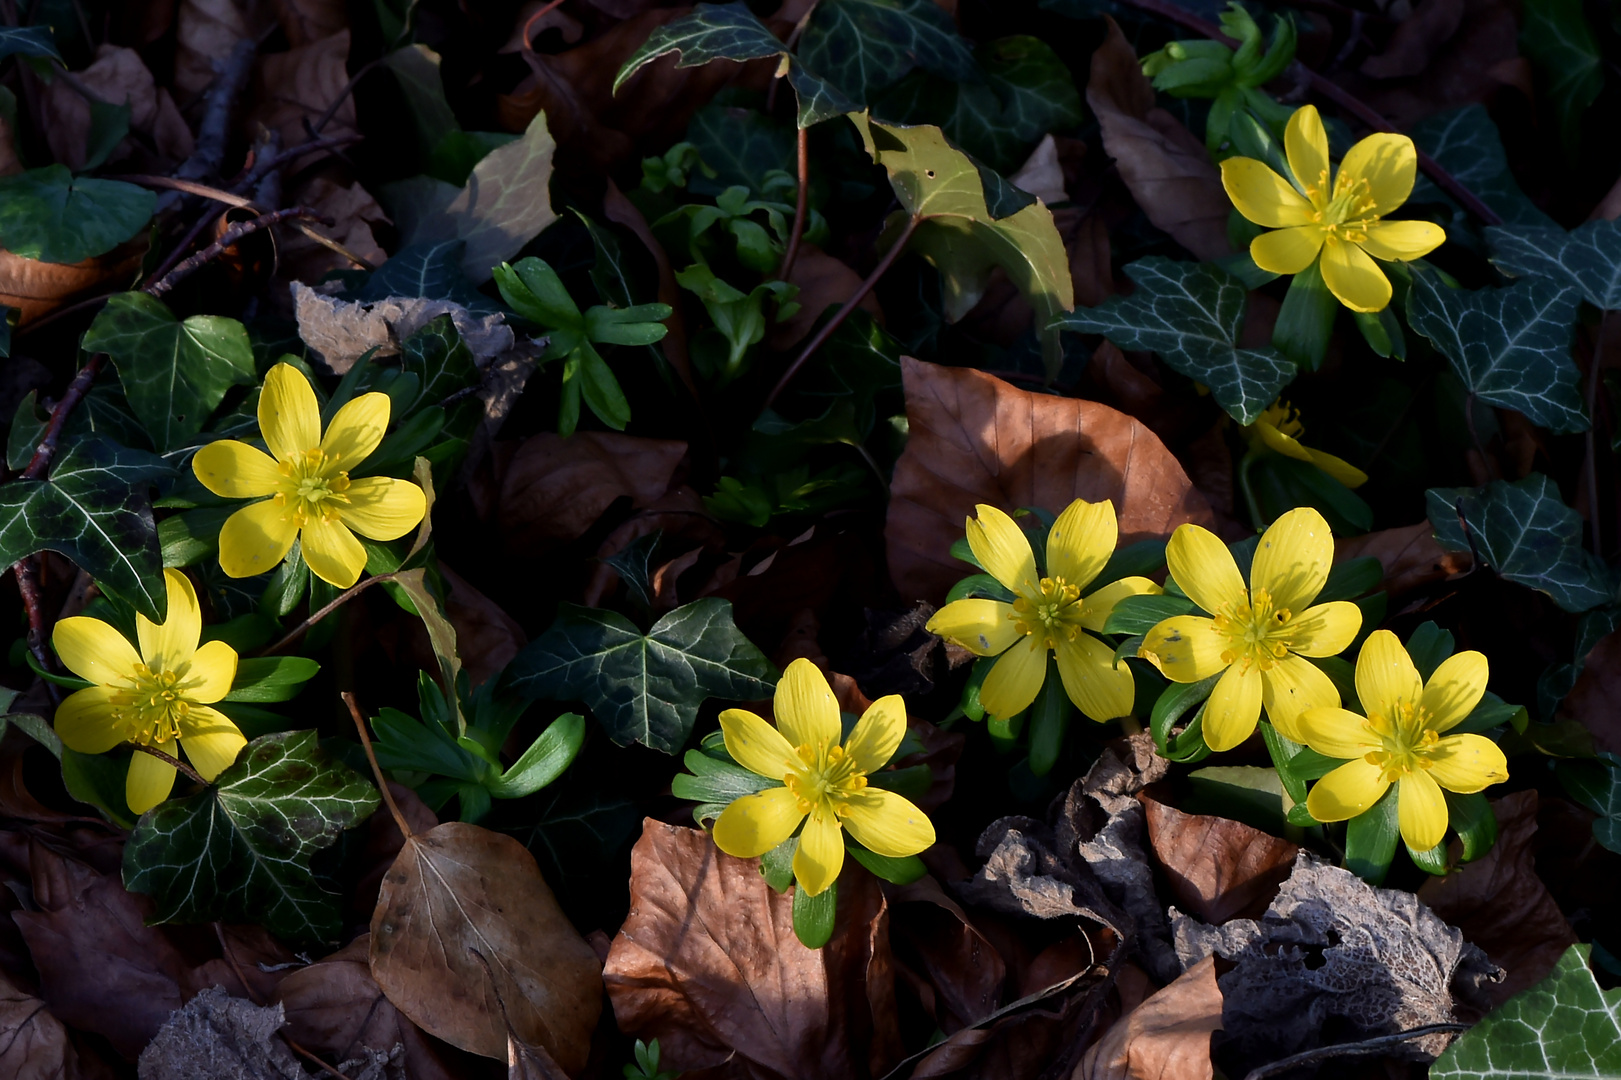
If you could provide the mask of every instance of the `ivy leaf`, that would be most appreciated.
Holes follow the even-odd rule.
[[[311,857],[368,816],[380,804],[377,790],[356,772],[330,758],[319,748],[316,731],[295,731],[266,735],[252,741],[212,785],[195,795],[166,802],[142,816],[124,849],[123,878],[126,889],[151,896],[159,922],[206,922],[218,920],[259,923],[275,935],[296,942],[335,942],[342,928],[340,896],[320,883],[310,866]]]
[[[1535,423],[1557,433],[1584,431],[1590,426],[1580,386],[1580,373],[1570,353],[1579,295],[1576,289],[1538,278],[1523,279],[1505,288],[1468,291],[1446,288],[1433,273],[1415,273],[1408,301],[1408,316],[1413,328],[1431,340],[1469,391],[1488,404],[1516,410]]]
[[[1615,600],[1616,584],[1608,568],[1582,547],[1582,518],[1562,502],[1556,484],[1545,475],[1534,473],[1518,482],[1495,481],[1483,488],[1431,489],[1426,492],[1428,518],[1442,547],[1452,551],[1471,551],[1503,578],[1546,593],[1563,609],[1576,614]],[[1469,525],[1466,535],[1460,517]]]
[[[414,243],[403,248],[369,276],[354,298],[364,302],[380,301],[393,297],[416,297],[449,300],[477,312],[494,312],[499,307],[476,289],[462,268],[466,250],[466,241],[453,239],[435,242]]]
[[[1621,627],[1621,605],[1609,605],[1586,612],[1578,622],[1571,661],[1546,668],[1538,679],[1537,690],[1538,712],[1543,719],[1552,720],[1557,707],[1574,688],[1586,665],[1586,658],[1599,641]]]
[[[757,110],[711,104],[699,109],[688,126],[686,138],[698,152],[703,163],[717,172],[714,178],[699,170],[688,176],[688,189],[697,194],[715,196],[732,186],[745,186],[755,197],[765,194],[767,176],[774,172],[793,174],[795,167],[795,137],[793,128]]]
[[[1426,117],[1409,130],[1414,142],[1491,207],[1511,226],[1555,226],[1555,222],[1525,195],[1514,178],[1496,125],[1484,105],[1474,104]],[[1450,202],[1450,198],[1426,176],[1419,174],[1410,202]]]
[[[252,384],[256,378],[251,342],[242,324],[227,317],[198,315],[179,321],[161,301],[138,291],[113,295],[85,333],[83,345],[86,351],[107,353],[117,368],[127,401],[161,452],[181,446],[198,433],[231,386]]]
[[[154,193],[124,182],[73,176],[65,165],[55,164],[0,179],[0,246],[19,256],[49,263],[72,264],[104,254],[138,234],[151,218],[157,200]]]
[[[160,458],[95,437],[74,441],[59,451],[47,480],[16,479],[0,486],[0,558],[6,566],[45,548],[61,553],[155,622],[163,622],[167,608],[159,543],[146,486],[171,475],[171,470]]]
[[[1115,296],[1096,308],[1080,308],[1058,319],[1053,325],[1066,330],[1100,334],[1122,349],[1153,351],[1173,370],[1209,387],[1214,398],[1238,423],[1249,426],[1294,378],[1297,367],[1275,348],[1242,349],[1237,345],[1247,295],[1240,281],[1210,263],[1180,262],[1155,255],[1123,267],[1138,287],[1130,296]]]
[[[614,79],[614,93],[645,64],[672,51],[681,55],[676,67],[699,67],[717,59],[742,62],[776,56],[781,58],[779,69],[785,66],[787,80],[798,98],[798,126],[803,129],[859,107],[831,82],[812,71],[786,48],[741,0],[723,5],[699,3],[692,12],[655,29],[644,44],[627,59]]]
[[[1598,219],[1587,223],[1568,233],[1558,228],[1494,227],[1485,230],[1494,261],[1504,272],[1514,276],[1529,275],[1545,277],[1558,284],[1577,288],[1588,302],[1602,310],[1621,309],[1621,222]]]
[[[62,60],[54,42],[54,36],[49,26],[36,26],[22,27],[6,26],[0,28],[0,59],[16,55]]]
[[[868,153],[884,167],[905,214],[922,218],[910,244],[939,270],[944,288],[946,317],[953,322],[965,316],[981,299],[995,268],[1001,268],[1034,308],[1048,374],[1056,374],[1064,356],[1053,318],[1075,306],[1067,253],[1048,208],[1034,201],[1008,216],[996,217],[987,203],[988,194],[981,168],[967,155],[952,146],[938,127],[927,125],[911,127],[881,123],[862,113],[851,113]],[[891,218],[890,229],[896,228],[899,220]]]
[[[1582,0],[1526,0],[1519,40],[1525,54],[1545,80],[1543,92],[1559,114],[1563,145],[1573,154],[1580,141],[1582,115],[1597,97],[1603,86],[1602,54],[1584,15]]]
[[[1448,1047],[1429,1068],[1430,1080],[1527,1080],[1550,1077],[1621,1078],[1621,989],[1602,991],[1588,965],[1589,945],[1575,944],[1567,950],[1544,981],[1508,1000]]]
[[[799,57],[857,103],[870,104],[876,92],[905,76],[916,67],[953,81],[972,81],[978,76],[972,53],[957,32],[951,15],[931,0],[822,0],[813,10],[800,41]]]
[[[760,699],[771,694],[777,674],[769,661],[735,626],[729,601],[709,597],[679,608],[660,619],[645,636],[622,614],[564,603],[553,626],[516,656],[509,668],[510,688],[533,698],[583,701],[614,741],[624,746],[636,741],[673,755],[687,739],[701,703],[712,696],[734,701]]]
[[[1592,759],[1561,760],[1554,763],[1555,772],[1567,791],[1578,801],[1599,816],[1592,824],[1592,835],[1599,844],[1611,851],[1621,852],[1621,756],[1605,752]]]
[[[421,408],[436,404],[448,396],[473,384],[478,380],[479,374],[471,353],[463,342],[449,315],[441,315],[432,320],[407,338],[400,346],[402,370],[418,376],[420,388],[414,400],[408,405],[397,410],[396,417],[409,416]]]

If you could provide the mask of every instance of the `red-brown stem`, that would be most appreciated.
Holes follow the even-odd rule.
[[[312,627],[364,590],[381,582],[392,580],[397,576],[397,572],[382,574],[367,578],[346,590],[320,609],[314,612],[280,639],[260,652],[258,656],[266,656],[278,653],[295,641]]]
[[[551,0],[527,20],[523,29],[522,38],[524,48],[533,53],[532,34],[536,23],[546,15],[560,6],[565,0]]]
[[[142,290],[154,297],[160,297],[186,277],[208,263],[245,236],[290,219],[313,219],[329,226],[334,224],[309,207],[292,207],[272,212],[231,226],[222,233],[214,243],[180,262],[163,277],[151,283]]]
[[[61,433],[69,414],[89,390],[106,359],[106,355],[97,353],[91,356],[70,383],[62,398],[54,408],[40,442],[28,464],[20,475],[21,479],[43,479],[54,455]]]
[[[788,281],[798,255],[805,227],[808,207],[808,128],[800,127],[797,136],[797,165],[798,185],[795,214],[788,245],[779,273],[780,280]]]
[[[133,748],[138,752],[146,753],[168,764],[200,785],[206,786],[208,782],[193,768],[179,759],[151,746],[139,743],[132,743]]]
[[[27,641],[29,649],[43,670],[50,670],[52,666],[49,653],[45,647],[45,625],[36,556],[30,555],[18,561],[13,568],[16,575],[19,592],[23,602],[28,622]],[[55,698],[54,684],[47,683]]]
[[[366,755],[383,798],[405,839],[411,839],[414,834],[393,796],[376,758],[366,726],[353,693],[344,692],[340,695],[348,708],[356,727]]]

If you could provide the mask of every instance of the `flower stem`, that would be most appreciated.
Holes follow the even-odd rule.
[[[367,758],[371,766],[380,792],[403,836],[408,840],[414,837],[414,833],[397,804],[377,761],[372,744],[354,694],[346,691],[340,695],[347,707],[355,724]]]
[[[778,276],[782,281],[788,281],[798,256],[805,227],[808,207],[808,128],[799,128],[797,136],[797,168],[798,186],[795,213],[788,245]]]
[[[363,591],[380,582],[392,580],[398,575],[399,571],[368,577],[341,593],[334,599],[313,613],[276,642],[260,652],[259,656],[274,655],[290,645],[316,624]]]
[[[152,756],[168,764],[199,784],[205,786],[210,782],[205,779],[193,768],[181,760],[151,746],[138,743],[131,743],[135,750]]]

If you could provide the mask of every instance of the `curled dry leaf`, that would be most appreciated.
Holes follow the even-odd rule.
[[[4,972],[0,972],[0,1075],[15,1080],[99,1080],[113,1075],[110,1069],[90,1051],[81,1052],[69,1030],[51,1012],[42,1000],[23,991]]]
[[[396,1008],[427,1032],[473,1054],[506,1060],[509,1027],[524,1041],[544,1046],[568,1072],[584,1067],[601,1007],[601,968],[595,954],[566,918],[529,852],[514,838],[456,821],[408,838],[384,880],[371,926],[370,973]]]
[[[1146,810],[1147,827],[1154,854],[1166,874],[1179,903],[1207,923],[1218,924],[1236,917],[1259,918],[1291,871],[1299,846],[1227,818],[1187,814],[1145,795],[1140,798]]]
[[[973,923],[960,906],[945,894],[933,876],[927,876],[912,884],[889,889],[887,898],[891,906],[891,939],[901,971],[919,986],[919,997],[939,1028],[948,1035],[985,1019],[1001,1004],[1008,967],[991,942]]]
[[[1060,512],[1075,498],[1114,502],[1122,544],[1168,535],[1180,523],[1213,524],[1211,509],[1167,448],[1140,422],[1101,404],[1021,391],[985,373],[965,368],[947,368],[903,357],[902,372],[911,435],[894,471],[885,537],[891,575],[903,596],[939,602],[951,585],[971,570],[949,555],[949,546],[979,502],[1010,511],[1025,505]]]
[[[335,374],[346,374],[361,356],[374,349],[379,356],[398,355],[402,342],[440,315],[449,314],[461,340],[481,368],[515,347],[515,335],[499,313],[478,313],[450,300],[419,297],[393,297],[373,302],[345,300],[325,294],[296,281],[290,287],[301,338]]]
[[[225,61],[239,40],[256,36],[260,26],[256,20],[250,20],[250,5],[232,0],[179,0],[177,39],[174,74],[174,84],[184,98],[200,94],[216,79],[214,63]]]
[[[194,137],[167,90],[157,87],[153,76],[135,50],[104,44],[98,49],[96,61],[77,74],[81,82],[106,102],[130,108],[130,129],[147,137],[159,155],[174,164],[191,155]],[[62,79],[45,88],[43,104],[43,128],[55,159],[75,170],[83,169],[92,120],[90,106],[83,96]],[[127,138],[107,159],[113,163],[128,157],[131,144]]]
[[[117,290],[134,281],[140,271],[148,243],[145,232],[107,254],[72,264],[54,264],[20,257],[0,248],[0,303],[19,310],[19,325],[24,326],[76,298],[100,290]]]
[[[324,39],[348,28],[349,23],[344,0],[274,0],[274,8],[281,26],[293,47],[302,46]]]
[[[390,220],[372,195],[357,181],[346,188],[325,177],[318,177],[294,193],[289,204],[311,207],[322,217],[336,222],[334,227],[317,226],[348,250],[378,267],[388,259],[375,237],[374,227],[388,225]],[[333,271],[357,269],[350,260],[299,231],[286,230],[280,240],[278,274],[284,279],[317,282]]]
[[[1159,990],[1112,1026],[1102,1039],[1090,1048],[1072,1080],[1209,1080],[1214,1075],[1210,1052],[1212,1034],[1222,1027],[1222,995],[1216,980],[1214,956],[1197,963],[1169,985]]]
[[[1383,530],[1355,537],[1336,540],[1336,561],[1368,556],[1379,558],[1384,572],[1384,586],[1393,599],[1468,569],[1471,560],[1468,554],[1445,551],[1435,540],[1432,526],[1426,521],[1410,526]]]
[[[344,30],[327,38],[283,52],[264,56],[260,62],[256,80],[256,103],[251,119],[281,134],[283,147],[295,147],[309,139],[304,124],[307,119],[313,126],[344,92],[350,77],[346,67],[350,46],[350,32]],[[357,120],[354,100],[352,94],[345,96],[332,118],[320,132],[321,136],[330,137],[355,133]]]
[[[636,507],[647,507],[666,494],[688,448],[684,442],[650,439],[616,433],[578,432],[567,438],[544,432],[524,441],[508,465],[502,488],[499,514],[509,550],[526,553],[542,552],[578,538],[619,498],[628,497]]]

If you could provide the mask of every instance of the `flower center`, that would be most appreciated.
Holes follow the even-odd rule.
[[[329,455],[317,448],[308,450],[278,464],[278,470],[283,478],[274,497],[275,504],[284,509],[298,527],[302,528],[312,519],[330,522],[337,518],[337,506],[348,503],[347,491],[351,484],[346,472],[336,468],[340,454]]]
[[[1438,744],[1440,736],[1431,726],[1431,715],[1422,707],[1400,702],[1390,717],[1375,714],[1368,717],[1365,726],[1384,748],[1365,754],[1364,760],[1382,770],[1382,780],[1394,782],[1411,773],[1432,768],[1435,763],[1429,755]]]
[[[829,802],[836,815],[841,816],[848,811],[847,797],[867,787],[867,778],[849,757],[842,746],[834,745],[820,752],[808,744],[797,747],[796,753],[806,766],[801,770],[790,771],[783,778],[784,784],[798,801],[797,808],[801,814],[808,814],[817,804]]]
[[[1083,607],[1078,586],[1066,583],[1062,577],[1049,577],[1041,579],[1036,589],[1023,591],[1012,603],[1014,611],[1007,616],[1016,622],[1015,628],[1021,635],[1040,634],[1045,640],[1049,649],[1059,640],[1074,640],[1079,632]]]
[[[1331,200],[1327,197],[1330,189],[1328,172],[1324,170],[1320,175],[1317,183],[1306,188],[1307,195],[1314,207],[1313,220],[1327,234],[1352,243],[1366,242],[1368,226],[1378,221],[1377,204],[1371,193],[1371,182],[1365,177],[1350,179],[1341,176]]]
[[[1216,630],[1227,637],[1229,645],[1220,655],[1224,664],[1242,663],[1245,671],[1252,664],[1262,671],[1268,670],[1287,656],[1294,631],[1291,625],[1292,614],[1288,608],[1275,607],[1268,590],[1257,589],[1246,592],[1245,598],[1230,604],[1213,616]]]
[[[1298,411],[1281,401],[1263,410],[1258,422],[1269,424],[1285,436],[1297,439],[1303,436],[1304,428],[1298,417]]]
[[[128,678],[128,684],[114,692],[110,699],[114,721],[131,732],[130,740],[143,745],[163,744],[181,736],[181,724],[190,713],[192,704],[183,693],[195,683],[183,681],[180,673],[173,671],[154,672],[145,663],[136,665]]]

